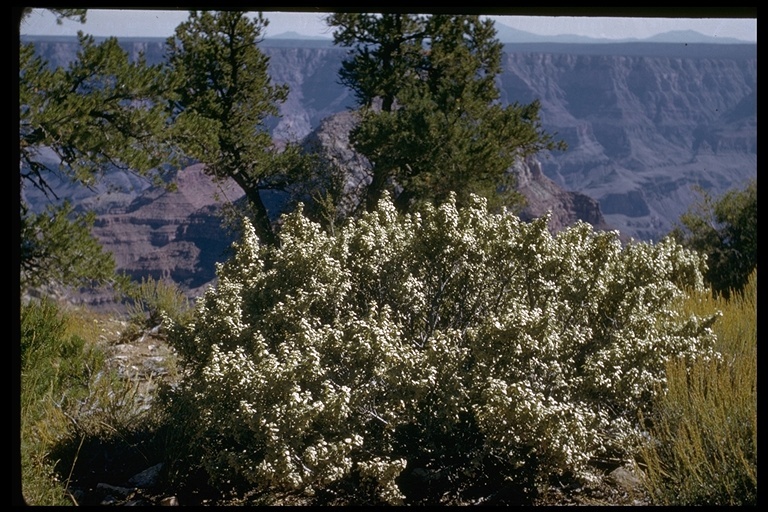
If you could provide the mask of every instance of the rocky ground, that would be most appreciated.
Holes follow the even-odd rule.
[[[135,437],[117,442],[93,443],[81,448],[79,470],[75,472],[68,488],[73,502],[80,505],[123,506],[167,506],[200,505],[216,506],[239,505],[245,502],[243,497],[229,496],[210,488],[203,480],[188,483],[182,488],[169,484],[161,454],[151,452],[152,441],[137,433]],[[109,362],[121,376],[135,384],[136,393],[133,398],[137,412],[149,408],[159,383],[177,380],[175,355],[166,342],[158,327],[137,331],[124,320],[114,320],[103,323],[104,340],[109,352]],[[536,505],[614,505],[637,506],[648,505],[648,500],[637,477],[629,467],[620,466],[608,470],[600,483],[590,488],[580,487],[553,488]],[[475,505],[492,504],[486,500],[463,505]]]

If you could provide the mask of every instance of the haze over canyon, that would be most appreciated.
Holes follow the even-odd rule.
[[[498,82],[503,103],[540,101],[543,128],[568,144],[568,151],[539,154],[516,167],[522,192],[530,202],[525,214],[532,217],[552,209],[559,228],[580,218],[601,229],[618,229],[625,239],[656,241],[668,233],[680,216],[697,199],[696,186],[716,195],[744,185],[757,174],[756,44],[644,43],[588,44],[520,43],[506,45]],[[118,266],[134,276],[170,277],[194,294],[213,278],[214,261],[222,261],[232,239],[217,215],[222,200],[237,201],[243,194],[234,184],[214,185],[197,166],[179,172],[178,192],[165,192],[134,176],[109,174],[110,194],[106,184],[92,191],[55,182],[61,197],[71,197],[76,204],[96,209],[98,217],[95,233],[115,256]],[[291,94],[269,126],[275,140],[318,138],[340,159],[355,160],[344,131],[351,126],[346,112],[354,107],[353,93],[338,83],[338,71],[347,51],[326,41],[270,39],[259,46],[270,58],[270,75],[275,83],[288,85]],[[64,65],[77,55],[77,39],[70,37],[26,36],[52,65]],[[150,63],[163,59],[164,39],[120,38],[121,44],[133,57],[144,51]],[[21,191],[36,210],[45,202],[32,190]]]

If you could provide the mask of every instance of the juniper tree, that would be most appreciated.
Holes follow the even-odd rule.
[[[501,105],[496,79],[501,70],[502,45],[497,39],[493,21],[465,15],[349,14],[330,15],[326,22],[334,29],[334,44],[351,48],[351,56],[343,62],[339,77],[355,92],[362,114],[360,123],[350,134],[354,147],[371,161],[374,169],[366,200],[368,210],[375,207],[385,189],[394,194],[400,207],[407,208],[413,201],[443,201],[452,190],[462,204],[473,193],[480,194],[493,202],[514,205],[522,200],[514,189],[514,177],[508,172],[516,159],[547,149],[565,148],[541,128],[538,103]]]

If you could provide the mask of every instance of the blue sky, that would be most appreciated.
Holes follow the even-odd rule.
[[[734,38],[756,43],[757,35],[757,18],[711,18],[689,17],[659,18],[584,16],[580,17],[562,16],[492,16],[497,22],[521,30],[540,35],[552,35],[569,34],[611,39],[637,38],[641,39],[665,32],[681,30],[693,30],[712,37]],[[136,37],[166,37],[171,35],[176,26],[187,18],[187,10],[114,10],[92,9],[88,11],[88,22],[84,25],[72,22],[57,25],[53,16],[47,10],[35,10],[20,26],[21,35],[75,35],[79,29],[96,36]],[[323,12],[282,12],[268,11],[263,14],[271,21],[264,35],[268,37],[291,31],[307,36],[323,36],[331,39],[330,31],[323,21]]]

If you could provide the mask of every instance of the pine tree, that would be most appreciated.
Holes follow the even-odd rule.
[[[114,168],[152,178],[156,185],[174,187],[168,176],[192,158],[204,162],[210,175],[221,178],[231,177],[242,187],[249,201],[260,238],[267,243],[277,242],[259,192],[271,189],[285,190],[305,168],[297,146],[291,143],[282,151],[276,151],[264,123],[269,116],[278,115],[277,104],[287,98],[287,87],[272,85],[268,74],[268,59],[255,47],[268,21],[260,15],[252,22],[241,12],[193,12],[167,42],[169,62],[149,66],[142,55],[132,61],[114,37],[97,44],[94,37],[78,33],[80,52],[68,68],[53,68],[35,52],[33,44],[21,44],[19,66],[19,127],[21,188],[37,187],[51,199],[51,207],[43,212],[33,212],[23,200],[20,206],[20,259],[22,288],[52,282],[68,286],[108,282],[116,276],[113,255],[104,252],[90,233],[95,216],[87,212],[77,214],[74,207],[59,200],[49,180],[55,174],[87,186],[95,186],[107,171]],[[85,20],[85,9],[53,9],[59,20],[66,18]],[[50,150],[57,158],[53,164],[41,155]],[[23,10],[22,19],[31,11]]]
[[[108,169],[117,168],[153,177],[160,184],[168,163],[172,163],[174,151],[171,142],[165,135],[166,116],[163,96],[170,82],[159,66],[148,66],[142,57],[132,62],[113,37],[97,44],[93,37],[79,32],[78,37],[80,48],[76,59],[66,68],[52,69],[47,62],[35,53],[34,44],[21,44],[19,54],[19,147],[21,192],[27,187],[37,187],[49,197],[51,204],[44,212],[32,212],[22,198],[20,204],[21,288],[54,282],[65,286],[103,283],[113,279],[115,266],[111,254],[105,253],[89,232],[95,217],[88,213],[76,213],[70,204],[60,202],[51,185],[51,178],[55,175],[88,186],[95,185]],[[58,17],[85,20],[85,10],[55,10]],[[54,160],[43,158],[46,150],[56,155]]]
[[[242,11],[192,11],[187,21],[178,26],[174,35],[167,40],[169,68],[178,80],[174,98],[175,129],[186,152],[206,164],[206,172],[218,178],[232,178],[244,191],[251,207],[258,236],[265,243],[277,243],[267,210],[261,196],[261,191],[274,189],[283,190],[290,185],[290,173],[300,167],[301,157],[296,145],[290,144],[280,152],[275,148],[265,122],[268,117],[278,115],[278,104],[287,99],[288,87],[272,84],[268,71],[269,58],[256,47],[268,22],[260,13],[251,21]]]
[[[493,22],[476,16],[461,15],[351,14],[329,15],[326,23],[335,28],[334,43],[353,48],[340,72],[341,80],[355,91],[362,115],[360,125],[350,134],[354,147],[373,163],[373,174],[365,202],[369,210],[375,207],[385,189],[393,193],[400,208],[407,208],[415,201],[442,201],[453,191],[461,204],[473,193],[482,195],[495,204],[516,205],[523,200],[515,191],[513,175],[508,172],[516,159],[547,149],[565,149],[564,145],[542,130],[539,118],[540,103],[501,105],[495,80],[501,69],[502,44],[498,42]]]
[[[339,73],[340,81],[354,92],[360,104],[366,107],[372,107],[374,99],[379,98],[382,111],[390,112],[398,93],[408,78],[418,78],[419,69],[422,64],[426,17],[421,15],[395,13],[391,14],[335,13],[327,17],[327,24],[339,28],[334,34],[334,44],[354,48],[353,56],[343,62]]]

